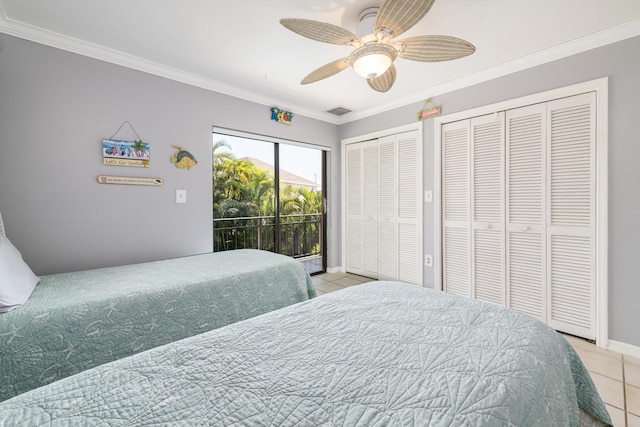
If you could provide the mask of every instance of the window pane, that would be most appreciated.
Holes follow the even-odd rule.
[[[275,251],[274,192],[274,144],[261,141],[214,134],[213,168],[214,194],[214,251],[248,248],[261,249]]]
[[[321,186],[322,180],[322,154],[321,150],[314,149],[298,146],[279,144],[280,187],[280,251],[284,254],[303,259],[310,272],[322,271],[322,223],[323,199]]]

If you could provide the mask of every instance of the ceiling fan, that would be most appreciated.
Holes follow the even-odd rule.
[[[367,79],[369,86],[378,92],[387,92],[393,85],[396,78],[396,69],[393,63],[397,57],[421,62],[436,62],[452,60],[467,56],[475,52],[475,48],[471,43],[455,37],[439,35],[416,36],[393,42],[392,39],[407,31],[423,18],[436,0],[385,0],[381,7],[365,9],[360,15],[360,23],[365,25],[375,19],[372,33],[361,36],[339,26],[313,20],[290,18],[281,19],[280,23],[288,29],[302,36],[321,42],[356,47],[349,56],[331,62],[313,71],[302,80],[301,84],[309,84],[329,77],[351,66],[358,74]]]

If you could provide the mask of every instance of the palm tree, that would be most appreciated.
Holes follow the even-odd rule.
[[[225,199],[232,199],[240,201],[250,201],[248,194],[247,186],[249,182],[249,179],[256,167],[249,160],[227,160],[222,163],[220,170],[220,177],[224,178],[221,183],[222,188]]]
[[[214,142],[212,154],[214,201],[214,217],[221,220],[222,227],[238,227],[230,231],[224,231],[214,236],[216,248],[226,248],[226,241],[233,236],[241,236],[233,246],[237,248],[256,244],[249,236],[248,226],[257,226],[257,246],[265,249],[273,248],[275,240],[275,230],[271,219],[258,218],[238,219],[249,217],[271,217],[275,216],[274,193],[274,175],[265,169],[259,169],[249,160],[237,160],[230,151],[221,151],[222,147],[231,148],[224,140]],[[318,226],[314,223],[299,223],[301,216],[281,219],[281,223],[291,223],[286,233],[279,238],[287,240],[282,243],[282,247],[293,248],[296,254],[318,252],[319,233]],[[287,186],[281,189],[281,215],[320,214],[322,210],[322,195],[306,188],[296,188]]]
[[[295,188],[291,186],[287,186],[282,189],[281,196],[281,214],[286,217],[281,219],[281,223],[292,223],[292,232],[283,237],[287,240],[284,246],[292,246],[294,254],[309,253],[315,254],[319,253],[319,235],[320,231],[312,217],[307,216],[303,217],[298,215],[316,214],[320,215],[322,211],[322,194],[303,187]],[[292,237],[297,234],[297,238]]]
[[[214,167],[215,171],[215,166],[220,164],[227,160],[233,160],[234,158],[233,153],[226,151],[218,152],[218,150],[223,147],[231,149],[230,145],[223,140],[219,140],[214,143],[212,151],[212,160]]]
[[[248,182],[246,186],[246,201],[251,205],[256,216],[263,216],[272,215],[274,210],[273,203],[273,192],[274,178],[272,174],[265,170],[259,169],[255,168],[248,177]]]
[[[322,200],[321,193],[316,192],[309,189],[300,187],[294,188],[290,186],[286,186],[282,192],[281,201],[282,210],[284,215],[295,214],[309,214],[320,213],[322,210]]]
[[[145,147],[141,140],[135,140],[133,144],[133,148],[136,153],[138,153],[138,157],[143,157],[143,156],[145,152]]]
[[[216,218],[224,216],[221,208],[221,204],[224,200],[229,199],[229,194],[233,192],[230,181],[237,180],[234,176],[235,167],[234,166],[235,159],[232,152],[219,150],[224,147],[231,149],[230,145],[223,140],[219,140],[214,143],[212,150],[212,170],[213,192],[213,211]]]

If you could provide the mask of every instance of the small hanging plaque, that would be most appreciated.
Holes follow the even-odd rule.
[[[291,122],[294,115],[292,112],[288,112],[272,106],[271,111],[271,119],[280,123],[291,125]]]
[[[103,164],[108,165],[143,167],[149,167],[150,150],[148,143],[144,143],[140,140],[130,141],[107,139],[102,139]]]
[[[98,183],[103,184],[135,185],[146,186],[160,186],[163,184],[163,180],[159,178],[130,177],[120,176],[98,176],[97,179]]]
[[[103,165],[145,167],[149,167],[150,155],[150,151],[149,144],[143,142],[129,121],[125,121],[120,126],[116,132],[111,136],[102,140]],[[134,141],[113,139],[122,129],[124,125],[128,125],[137,138]]]
[[[438,116],[441,114],[441,107],[436,105],[432,102],[430,98],[426,100],[424,105],[422,109],[417,113],[417,119],[422,120]]]

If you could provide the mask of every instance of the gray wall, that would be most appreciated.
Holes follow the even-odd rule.
[[[640,69],[640,37],[636,37],[460,90],[435,97],[433,102],[442,106],[444,114],[449,114],[603,77],[609,77],[609,138],[608,189],[609,203],[608,210],[609,222],[608,251],[609,273],[609,338],[640,347],[640,338],[638,306],[640,299],[640,222],[638,213],[640,209],[640,133],[639,129]],[[422,102],[340,126],[340,139],[347,138],[407,124],[415,121],[415,114],[420,110]],[[433,120],[423,122],[424,137],[424,189],[433,189],[434,179],[434,135]],[[425,204],[424,227],[425,253],[434,253],[434,204]],[[425,285],[433,287],[434,282],[433,269],[425,267]]]
[[[340,266],[340,140],[415,122],[415,114],[422,106],[422,102],[337,127],[333,125],[296,115],[292,127],[270,121],[267,107],[0,34],[0,206],[9,236],[38,275],[209,252],[212,248],[210,157],[213,125],[332,147],[330,171],[329,266]],[[640,298],[639,240],[640,176],[640,143],[636,126],[640,93],[640,38],[634,38],[434,98],[448,114],[605,76],[609,76],[609,338],[640,346],[636,305]],[[125,119],[130,121],[144,141],[151,143],[151,167],[147,169],[102,166],[100,140],[111,135]],[[95,178],[100,174],[157,177],[165,180],[160,188],[98,185]],[[424,189],[434,189],[433,121],[424,121]],[[190,150],[201,163],[188,171],[175,168],[168,160],[175,150],[170,145],[181,145]],[[424,227],[424,253],[434,253],[434,205],[425,204]],[[175,205],[175,189],[187,189],[187,205]],[[425,268],[425,285],[433,286],[433,269]]]
[[[40,275],[153,260],[212,251],[212,209],[211,167],[212,125],[332,147],[332,171],[339,173],[338,129],[335,125],[297,115],[290,127],[270,120],[269,106],[260,105],[9,36],[0,33],[0,205],[9,238],[21,251],[28,264]],[[101,140],[111,136],[125,120],[129,120],[143,141],[150,143],[151,160],[149,168],[102,166]],[[97,184],[97,175],[158,177],[164,180],[163,187],[150,187]],[[183,146],[201,162],[189,171],[175,167],[169,160],[176,150],[171,145]],[[329,243],[338,242],[339,210],[331,209]],[[187,189],[187,204],[175,204],[175,189]],[[117,136],[132,140],[136,135],[125,126]],[[339,263],[335,250],[330,249],[330,266]],[[339,195],[339,180],[332,176],[333,194]]]

